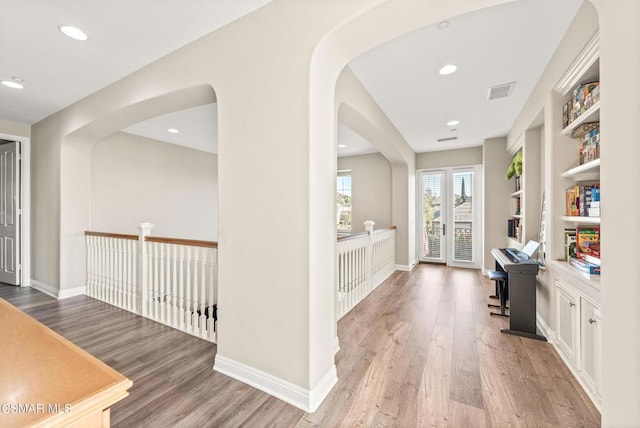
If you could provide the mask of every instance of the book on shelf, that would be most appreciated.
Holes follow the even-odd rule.
[[[508,222],[508,237],[513,238],[519,241],[520,239],[521,234],[522,230],[521,226],[520,219],[509,219]]]
[[[598,227],[581,226],[576,228],[576,258],[585,262],[600,267],[600,228]]]
[[[599,144],[600,138],[600,133],[599,122],[582,125],[585,127],[586,131],[582,136],[579,152],[579,157],[580,165],[582,165],[600,158],[600,148]]]
[[[600,91],[600,82],[596,81],[579,84],[572,90],[572,98],[564,105],[562,110],[563,118],[563,128],[565,128],[587,111],[592,106],[599,101]]]
[[[569,187],[566,191],[566,215],[569,216],[596,217],[600,217],[600,186],[598,182],[591,185],[578,185]]]
[[[513,197],[511,201],[511,209],[512,215],[521,215],[521,206],[520,197]]]
[[[601,270],[600,266],[587,262],[583,260],[574,258],[570,258],[568,264],[582,272],[592,275],[600,275]]]
[[[571,258],[576,258],[576,228],[568,228],[564,230],[564,243],[565,255],[564,260],[568,260]]]

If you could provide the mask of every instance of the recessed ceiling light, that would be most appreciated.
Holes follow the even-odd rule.
[[[180,132],[178,129],[174,128],[169,128],[167,131],[170,133],[176,134]]]
[[[23,85],[14,81],[4,80],[2,80],[1,83],[6,86],[15,89],[23,89],[24,87]]]
[[[58,28],[61,32],[72,39],[80,41],[84,41],[88,40],[88,37],[83,31],[76,27],[67,25],[59,25]]]
[[[344,144],[339,144],[338,147],[341,148],[345,148],[348,147]]]
[[[461,122],[458,120],[452,120],[448,122],[447,121],[447,126],[451,126],[450,127],[458,125]]]
[[[457,70],[457,66],[450,64],[448,64],[444,66],[439,70],[439,74],[444,75],[448,75],[453,73]]]
[[[12,76],[12,80],[16,82],[20,82],[18,83],[24,82],[24,79],[20,77],[16,76]]]
[[[442,30],[448,28],[448,27],[450,24],[450,22],[446,20],[442,20],[444,21],[440,21],[436,26],[437,29]]]

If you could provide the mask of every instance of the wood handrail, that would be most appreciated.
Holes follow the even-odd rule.
[[[208,248],[218,248],[218,243],[214,241],[195,240],[176,238],[148,236],[145,237],[145,241],[150,242],[164,243],[181,245],[205,247]],[[139,235],[120,234],[103,232],[89,231],[84,231],[85,236],[95,236],[100,237],[121,239],[130,240],[139,240]]]
[[[356,238],[362,236],[368,235],[368,232],[361,232],[361,233],[346,235],[337,237],[337,241],[339,242],[342,241]]]
[[[100,237],[113,238],[129,240],[138,240],[138,235],[121,234],[102,232],[88,231],[84,231],[85,236],[95,236]]]
[[[145,241],[149,242],[164,243],[180,245],[193,246],[203,247],[210,248],[218,248],[218,243],[214,241],[195,240],[176,238],[149,236],[145,237]]]
[[[338,236],[337,239],[338,242],[351,239],[354,238],[368,234],[368,232],[361,232],[361,233],[345,235],[343,236]],[[389,230],[395,230],[396,226],[392,225],[384,228],[376,229],[373,230],[373,233],[383,232]]]

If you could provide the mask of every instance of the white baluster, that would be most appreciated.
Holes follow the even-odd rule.
[[[179,272],[178,279],[179,277],[178,293],[179,299],[178,301],[179,305],[178,328],[185,330],[185,304],[184,275],[185,275],[184,268],[184,246],[179,246],[179,256],[178,254],[179,262]]]

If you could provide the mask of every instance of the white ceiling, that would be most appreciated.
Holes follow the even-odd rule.
[[[514,2],[451,18],[449,27],[441,31],[432,25],[403,36],[365,53],[350,63],[351,68],[416,153],[481,145],[484,139],[507,134],[581,4],[584,0],[520,0]],[[510,98],[487,101],[488,87],[511,82],[517,82]],[[446,64],[455,64],[458,68],[456,73],[446,76],[439,75],[438,70]],[[451,131],[446,123],[454,119],[460,121],[456,131]],[[437,143],[436,139],[457,136],[459,140]]]
[[[153,139],[183,146],[210,153],[217,153],[217,102],[183,110],[156,117],[136,124],[123,130],[125,132]],[[178,129],[180,133],[168,133],[169,128]]]
[[[110,84],[190,42],[266,4],[269,0],[24,0],[17,1],[0,0],[0,80],[6,80],[15,75],[25,79],[23,90],[13,90],[0,84],[0,118],[32,124]],[[82,29],[91,38],[86,42],[79,42],[62,35],[56,27],[60,24],[73,25]]]
[[[479,145],[485,138],[506,135],[583,0],[520,0],[509,4],[451,18],[448,29],[438,30],[432,25],[398,38],[358,57],[349,65],[400,132],[416,152],[458,148]],[[25,79],[23,90],[13,90],[0,85],[0,118],[26,123],[34,123],[205,34],[265,4],[269,0],[135,0],[59,0],[53,1],[31,0],[12,1],[0,0],[3,10],[0,18],[0,80],[18,76]],[[169,114],[133,126],[123,131],[208,152],[217,152],[217,110],[215,104]],[[362,137],[344,125],[338,125],[338,143],[348,147],[338,149],[339,156],[376,152],[375,148]],[[487,102],[488,86],[517,81],[512,97]],[[91,39],[87,42],[77,42],[63,36],[57,29],[58,23],[75,25],[86,31]],[[451,76],[439,76],[438,69],[446,63],[456,64],[459,70]],[[451,131],[445,124],[452,119],[461,120],[456,131]],[[457,136],[457,142],[436,143],[437,138]],[[181,129],[179,134],[168,134],[169,127]]]

